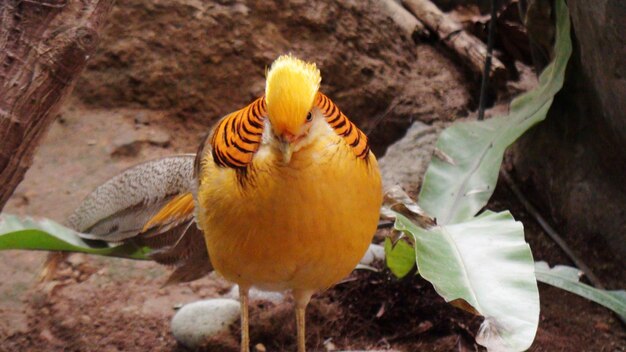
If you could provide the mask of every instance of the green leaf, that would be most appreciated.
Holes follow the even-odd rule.
[[[32,250],[63,251],[80,252],[99,255],[117,257],[136,259],[148,259],[149,249],[142,247],[137,247],[130,244],[126,244],[115,246],[110,246],[103,242],[90,241],[86,242],[80,237],[78,232],[68,228],[48,219],[41,219],[37,220],[27,217],[21,218],[16,216],[5,214],[0,215],[0,250],[19,249]]]
[[[580,271],[575,268],[566,266],[558,265],[552,268],[545,262],[537,262],[535,265],[535,275],[539,281],[573,293],[599,304],[613,311],[622,317],[626,318],[626,291],[622,290],[616,291],[610,291],[598,289],[580,282],[579,283]]]
[[[416,263],[415,252],[414,248],[407,243],[401,240],[397,242],[395,246],[393,244],[390,238],[385,238],[384,246],[386,262],[387,266],[397,278],[402,278],[408,274],[412,270]]]
[[[436,147],[438,151],[433,158],[425,175],[419,198],[419,206],[436,219],[439,224],[454,224],[471,218],[486,205],[494,190],[505,149],[531,127],[544,119],[552,103],[554,96],[562,88],[566,67],[572,51],[570,36],[570,23],[568,10],[563,0],[556,0],[557,28],[555,50],[556,56],[553,62],[548,65],[539,78],[539,85],[534,89],[521,95],[511,103],[509,114],[482,121],[473,121],[457,123],[445,130],[438,140]]]
[[[509,212],[494,213],[487,211],[479,216],[463,223],[434,227],[427,230],[419,227],[402,215],[397,214],[396,228],[412,236],[415,240],[417,264],[421,276],[432,283],[435,289],[446,301],[460,303],[464,301],[485,318],[477,337],[477,342],[491,350],[521,351],[530,347],[537,329],[539,318],[539,295],[534,272],[534,263],[530,249],[524,238],[523,225],[515,221]]]

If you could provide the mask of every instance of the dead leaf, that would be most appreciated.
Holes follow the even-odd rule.
[[[385,193],[383,200],[383,205],[381,208],[381,215],[385,218],[394,220],[397,212],[417,222],[422,227],[427,229],[436,225],[436,220],[428,215],[401,187],[396,185],[388,189]]]
[[[461,309],[476,315],[480,316],[481,314],[472,306],[464,300],[462,299],[457,299],[450,302],[449,303],[454,306]]]

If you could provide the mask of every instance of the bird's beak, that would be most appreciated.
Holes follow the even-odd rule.
[[[279,138],[279,148],[283,156],[283,161],[286,165],[290,162],[293,152],[293,142],[297,140],[296,136],[288,132],[283,132]]]

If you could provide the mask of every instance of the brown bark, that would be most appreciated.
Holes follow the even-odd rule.
[[[111,9],[113,0],[5,0],[0,3],[0,211],[5,204],[31,164],[35,150],[44,133],[53,121],[60,106],[73,87],[74,82],[95,50],[99,39],[98,33],[104,19]]]
[[[434,4],[427,0],[402,0],[402,2],[409,10],[412,13],[442,40],[446,46],[447,46],[463,59],[469,68],[477,75],[482,75],[487,54],[487,49],[485,44],[479,39],[464,31],[461,24],[451,19],[448,15],[444,13]],[[506,69],[503,63],[494,56],[489,74],[491,82],[498,85],[504,82],[506,73]]]
[[[429,35],[429,32],[425,25],[400,4],[395,1],[397,0],[382,0],[381,3],[388,14],[394,21],[405,33],[410,38],[421,37],[425,37]]]

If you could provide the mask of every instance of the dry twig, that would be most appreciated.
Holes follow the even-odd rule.
[[[415,36],[424,37],[429,36],[429,32],[425,25],[395,0],[382,0],[381,3],[386,10],[389,16],[406,34],[410,38],[415,38]]]
[[[487,49],[485,45],[482,41],[463,30],[462,25],[453,20],[446,14],[441,11],[438,7],[428,0],[402,0],[402,3],[421,21],[432,31],[451,49],[458,55],[466,61],[470,69],[478,75],[482,74],[486,60],[487,54]],[[504,82],[506,69],[502,62],[496,58],[493,58],[491,67],[489,71],[490,80],[496,84],[500,84]]]

